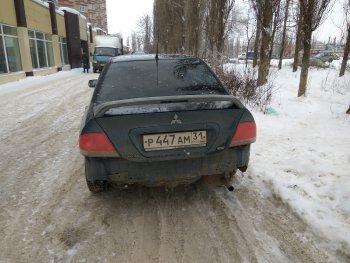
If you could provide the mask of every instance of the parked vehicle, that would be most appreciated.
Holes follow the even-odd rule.
[[[316,58],[324,62],[328,62],[330,63],[334,60],[339,60],[340,58],[336,54],[330,53],[320,53],[313,57]]]
[[[311,67],[322,68],[326,68],[330,66],[324,62],[320,59],[315,57],[311,57],[309,61],[309,66]],[[301,68],[302,64],[302,56],[298,61],[298,64]]]
[[[247,52],[242,53],[238,56],[238,60],[243,60],[247,59],[250,60],[254,59],[254,51],[249,51]]]
[[[164,186],[173,187],[180,184],[192,184],[204,176],[214,176],[228,187],[230,179],[238,169],[245,171],[249,163],[250,145],[256,138],[256,125],[252,115],[236,97],[231,96],[207,64],[199,58],[176,55],[131,55],[116,57],[107,63],[99,79],[89,81],[89,86],[96,88],[82,121],[79,143],[80,151],[85,157],[85,174],[88,188],[93,192],[105,191],[108,184],[112,183],[122,186],[136,183],[147,186]]]
[[[95,46],[93,58],[93,71],[95,74],[98,70],[99,71],[101,72],[105,64],[113,57],[124,54],[123,53],[122,44],[122,39],[120,35],[114,35],[100,36],[101,35],[94,37],[94,42]]]

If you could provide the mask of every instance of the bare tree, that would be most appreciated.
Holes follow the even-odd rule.
[[[282,61],[284,52],[286,36],[287,23],[289,15],[289,10],[290,0],[285,0],[285,8],[283,26],[282,39],[280,48],[279,61],[278,68],[281,69],[282,67]]]
[[[158,41],[159,39],[159,50],[168,53],[182,53],[184,50],[184,24],[185,20],[184,15],[184,0],[155,0],[154,3],[153,13],[154,17],[154,26],[153,24],[154,39]]]
[[[239,13],[238,15],[238,10],[235,9],[235,0],[226,0],[226,7],[224,11],[224,38],[225,40],[235,27],[238,22],[239,22],[240,18]]]
[[[207,31],[208,42],[209,46],[210,58],[213,62],[217,63],[220,59],[223,51],[224,45],[223,46],[224,41],[224,37],[225,29],[224,23],[225,13],[227,1],[225,0],[208,0],[208,9],[206,21]]]
[[[126,44],[130,49],[130,36],[127,36],[126,40]]]
[[[150,15],[148,14],[144,15],[139,19],[139,20],[137,24],[139,29],[139,35],[140,35],[143,46],[143,51],[148,52],[150,52],[152,48],[151,44],[152,34],[152,27],[153,27],[152,23],[152,19]]]
[[[347,0],[347,2],[344,6],[345,15],[346,19],[347,31],[347,36],[344,51],[343,58],[342,62],[339,76],[342,77],[345,73],[346,68],[350,51],[350,0]],[[348,112],[350,111],[350,106]]]
[[[236,40],[234,47],[235,51],[235,56],[238,56],[241,50],[241,41],[239,37],[237,37]]]
[[[272,57],[275,40],[275,37],[276,33],[279,29],[281,25],[281,11],[280,2],[282,1],[279,1],[279,2],[273,10],[273,18],[272,27],[271,42],[269,54],[269,58],[271,61],[271,57]]]
[[[258,74],[257,85],[261,86],[268,82],[267,81],[268,76],[269,72],[269,53],[271,42],[271,34],[272,26],[273,14],[279,4],[280,0],[251,0],[251,3],[257,15],[257,19],[260,19],[261,27],[261,36],[260,55],[260,59],[259,70]]]
[[[254,50],[253,67],[256,67],[258,63],[258,53],[260,40],[261,30],[261,21],[257,16],[256,21],[256,28],[255,35]]]
[[[296,37],[295,44],[295,48],[293,66],[293,72],[296,72],[298,68],[299,58],[299,53],[302,47],[302,43],[304,35],[302,28],[303,22],[303,17],[301,14],[301,8],[303,7],[299,2],[298,6],[297,25]]]
[[[199,52],[201,36],[201,29],[203,13],[204,5],[203,0],[186,0],[185,3],[184,17],[185,21],[185,53],[193,55],[198,56]]]
[[[132,50],[133,52],[137,51],[137,37],[135,32],[133,32],[131,36],[131,44]]]
[[[248,64],[248,52],[250,47],[250,43],[254,35],[254,30],[252,26],[252,24],[254,24],[256,23],[252,21],[252,19],[251,15],[248,11],[247,16],[245,22],[244,22],[246,26],[246,37],[247,41],[246,52],[245,64],[246,68]]]
[[[168,1],[164,0],[154,0],[153,9],[153,29],[155,42],[156,46],[158,46],[160,52],[164,52],[167,53],[168,51],[168,37],[167,39],[169,29],[168,28],[168,23],[167,14],[168,12],[167,7]]]
[[[307,86],[308,72],[310,58],[311,52],[311,48],[312,32],[317,29],[320,24],[329,10],[330,5],[329,5],[332,0],[299,0],[300,8],[300,15],[302,18],[303,23],[302,24],[302,30],[304,34],[303,43],[303,52],[304,50],[302,61],[302,68],[300,76],[300,80],[298,93],[298,97],[305,95]]]

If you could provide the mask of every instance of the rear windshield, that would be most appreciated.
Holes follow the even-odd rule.
[[[108,69],[100,79],[96,96],[96,102],[101,102],[126,99],[163,96],[184,95],[209,94],[227,94],[227,92],[209,69],[208,66],[199,60],[193,59],[186,59],[178,60],[172,59],[170,60],[158,60],[158,66],[155,60],[147,61],[135,61],[114,63],[110,64]]]

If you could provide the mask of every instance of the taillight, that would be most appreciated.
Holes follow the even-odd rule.
[[[91,157],[118,157],[119,155],[114,147],[104,132],[100,132],[98,133],[89,133],[80,135],[79,142],[80,151],[83,155]]]
[[[256,126],[255,122],[241,122],[243,123],[239,123],[235,133],[232,138],[231,140],[230,147],[241,145],[249,144],[255,142],[256,138]]]

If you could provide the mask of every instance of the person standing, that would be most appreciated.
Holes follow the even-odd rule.
[[[90,64],[89,61],[89,57],[87,53],[83,52],[82,56],[83,70],[84,74],[86,70],[87,73],[89,73]]]

